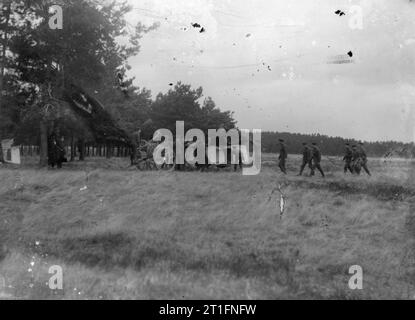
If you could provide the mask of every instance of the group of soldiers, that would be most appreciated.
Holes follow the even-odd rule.
[[[360,175],[362,168],[370,176],[371,174],[367,166],[368,161],[367,158],[367,154],[364,148],[364,144],[361,142],[357,145],[350,146],[350,143],[345,143],[345,155],[343,159],[345,163],[344,170],[345,175],[349,171],[351,173]],[[326,177],[321,166],[322,155],[321,151],[316,142],[314,142],[310,145],[306,141],[303,144],[302,156],[303,156],[299,176],[303,176],[302,175],[306,166],[310,167],[310,176],[314,176],[317,169],[319,171],[322,177]],[[287,174],[286,165],[286,161],[288,157],[288,154],[285,141],[283,139],[279,139],[280,146],[279,167],[284,174]]]
[[[346,143],[345,155],[343,159],[345,161],[344,172],[350,171],[350,173],[360,175],[362,168],[370,176],[372,176],[367,166],[368,161],[366,152],[364,148],[364,145],[361,141],[358,145],[354,145],[350,146],[350,143]]]

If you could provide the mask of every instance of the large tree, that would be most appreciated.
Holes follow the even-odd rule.
[[[19,78],[20,82],[33,88],[37,99],[26,113],[39,115],[39,130],[42,142],[41,164],[45,165],[47,160],[45,146],[47,139],[48,124],[47,119],[54,119],[49,113],[54,110],[45,108],[51,100],[61,100],[65,99],[66,88],[72,84],[93,91],[105,87],[104,81],[115,78],[117,73],[126,73],[128,59],[139,52],[139,40],[143,34],[157,26],[147,28],[141,24],[137,25],[131,33],[124,15],[132,9],[125,1],[116,1],[103,5],[101,1],[85,0],[73,0],[57,1],[43,0],[41,1],[22,1],[25,10],[20,16],[20,25],[21,31],[10,39],[10,47],[16,67],[15,71]],[[50,29],[49,20],[52,15],[50,8],[58,3],[63,9],[63,29]]]
[[[233,118],[233,113],[228,111],[224,112],[217,108],[213,100],[209,97],[202,102],[203,96],[203,88],[192,89],[190,85],[179,82],[165,94],[160,93],[153,104],[151,111],[151,118],[157,128],[165,128],[175,132],[176,121],[184,121],[185,125],[185,130],[196,128],[206,132],[210,129],[224,128],[228,130],[235,127],[236,122]]]
[[[9,37],[13,31],[12,24],[13,26],[12,5],[12,0],[6,0],[0,4],[0,65],[0,162],[3,162],[3,152],[1,142],[3,134],[4,129],[9,123],[9,118],[5,114],[3,110],[4,93],[5,83],[5,74],[6,66],[8,61],[7,56],[8,51]]]

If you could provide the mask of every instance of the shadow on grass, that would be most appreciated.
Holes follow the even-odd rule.
[[[367,195],[382,201],[404,201],[415,196],[415,190],[411,188],[407,188],[403,186],[380,182],[362,183],[354,183],[342,181],[334,181],[322,183],[307,181],[296,181],[289,183],[295,186],[308,189],[325,190],[338,193],[338,195]]]
[[[280,252],[266,253],[238,249],[225,253],[200,253],[196,251],[182,249],[180,246],[168,241],[154,240],[141,241],[123,233],[105,233],[98,235],[84,236],[53,240],[52,239],[42,240],[42,247],[32,248],[42,255],[46,253],[50,256],[54,256],[70,263],[80,263],[90,267],[98,267],[108,271],[115,267],[124,268],[131,268],[138,271],[147,267],[152,267],[158,264],[166,266],[172,271],[180,272],[186,270],[210,273],[217,271],[221,271],[236,277],[254,277],[263,278],[284,285],[293,285],[296,260],[288,254]]]

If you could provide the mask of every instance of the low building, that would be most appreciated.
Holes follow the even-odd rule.
[[[14,139],[7,139],[1,141],[2,148],[4,161],[7,163],[16,164],[20,165],[21,163],[20,147],[18,146],[14,146]]]

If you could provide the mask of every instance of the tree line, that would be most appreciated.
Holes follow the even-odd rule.
[[[282,132],[263,132],[262,137],[262,151],[264,152],[275,153],[279,151],[279,139],[285,139],[287,146],[287,152],[294,154],[300,154],[303,147],[302,144],[306,142],[310,143],[314,142],[318,143],[323,153],[328,156],[343,156],[345,148],[345,143],[356,144],[361,141],[351,139],[347,139],[340,137],[331,137],[326,135],[314,134],[298,134]],[[412,143],[405,143],[394,141],[380,141],[376,142],[364,142],[364,146],[369,156],[374,157],[392,157],[411,158],[415,157],[415,145]]]

